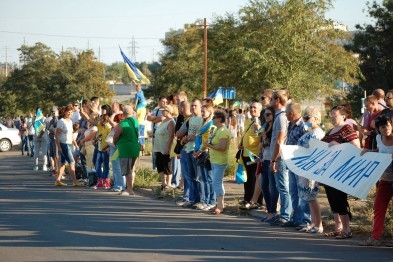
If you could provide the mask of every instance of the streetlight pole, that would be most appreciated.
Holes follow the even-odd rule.
[[[207,96],[207,25],[206,18],[204,18],[204,38],[203,37],[204,41],[204,77],[203,94],[203,98],[206,98]]]

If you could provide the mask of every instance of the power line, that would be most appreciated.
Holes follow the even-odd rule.
[[[72,38],[80,38],[87,39],[85,38],[102,39],[107,39],[126,40],[130,40],[130,37],[116,37],[96,36],[86,36],[66,35],[62,35],[48,34],[32,33],[20,32],[8,31],[0,30],[0,34],[1,33],[18,34],[23,35],[45,36],[49,37],[53,37]],[[162,39],[160,38],[154,38],[150,37],[152,38],[136,38],[134,39],[145,40],[153,40]]]

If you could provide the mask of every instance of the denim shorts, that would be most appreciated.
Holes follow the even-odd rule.
[[[60,143],[61,152],[60,155],[60,160],[61,164],[65,164],[65,162],[68,162],[70,164],[74,163],[75,162],[73,156],[72,149],[72,145],[70,144]]]

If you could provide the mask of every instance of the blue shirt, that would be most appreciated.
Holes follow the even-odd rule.
[[[307,132],[305,128],[303,119],[301,118],[295,123],[290,122],[288,126],[287,138],[286,143],[288,145],[297,145],[297,143],[300,137],[301,137]]]

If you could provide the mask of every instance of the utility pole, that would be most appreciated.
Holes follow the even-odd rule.
[[[204,79],[203,94],[203,98],[206,98],[207,94],[207,25],[206,18],[204,18],[204,25],[203,23],[204,35],[203,41],[204,45]]]
[[[132,36],[131,47],[130,46],[131,50],[131,54],[130,52],[129,56],[132,62],[135,62],[136,60],[136,44],[134,36]]]
[[[3,49],[5,49],[5,74],[4,74],[6,78],[8,75],[8,48],[7,46]]]

